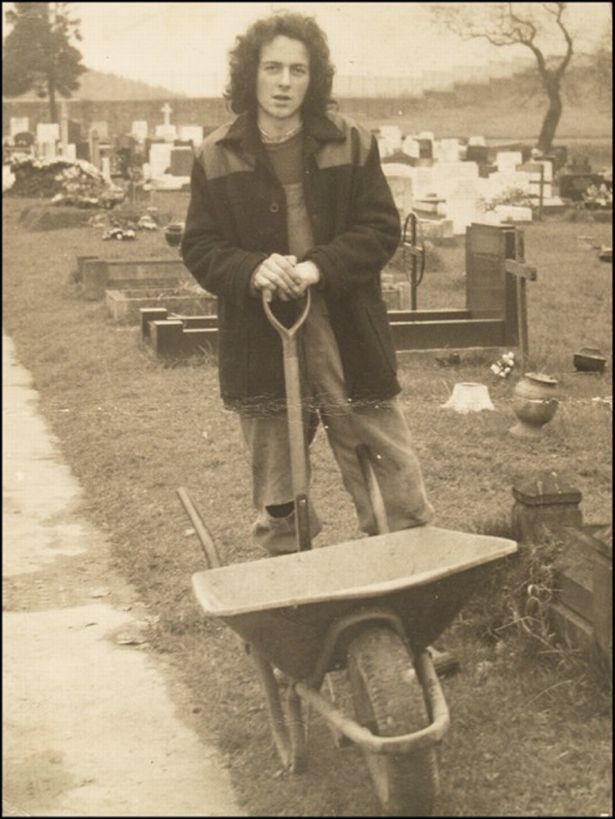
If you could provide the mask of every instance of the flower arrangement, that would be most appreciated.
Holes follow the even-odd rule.
[[[510,374],[515,366],[515,357],[513,352],[508,352],[503,354],[499,360],[492,364],[490,368],[493,373],[499,377],[503,378],[507,378]]]

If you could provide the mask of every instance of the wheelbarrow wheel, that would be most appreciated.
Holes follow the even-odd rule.
[[[348,674],[357,721],[378,736],[394,736],[413,732],[425,727],[429,722],[422,689],[413,667],[407,648],[397,633],[385,627],[374,627],[364,632],[352,641],[348,649]],[[432,816],[438,785],[438,772],[435,748],[428,748],[408,754],[381,754],[365,751],[366,761],[385,815],[410,816]]]

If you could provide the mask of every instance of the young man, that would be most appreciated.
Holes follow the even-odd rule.
[[[220,389],[225,406],[237,410],[252,463],[253,499],[259,514],[253,530],[255,540],[272,555],[296,550],[295,529],[281,341],[262,309],[263,293],[280,319],[290,325],[297,315],[297,302],[310,287],[312,307],[298,338],[308,444],[312,441],[320,418],[364,532],[375,535],[376,524],[356,452],[357,444],[367,445],[383,497],[390,531],[426,524],[433,516],[398,395],[396,360],[380,286],[380,271],[396,250],[400,237],[399,217],[380,165],[376,141],[369,132],[342,115],[327,113],[333,75],[326,38],[313,18],[286,12],[257,22],[237,41],[230,60],[230,81],[226,95],[237,118],[207,136],[193,166],[190,203],[182,245],[183,261],[201,285],[218,297]],[[312,537],[321,530],[314,508],[309,510]]]

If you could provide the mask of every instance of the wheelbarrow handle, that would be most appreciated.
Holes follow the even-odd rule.
[[[304,307],[301,313],[295,322],[291,327],[287,327],[279,321],[273,313],[266,298],[266,291],[262,290],[262,302],[265,313],[271,325],[275,328],[282,338],[290,339],[295,336],[307,318],[311,304],[311,295],[309,287],[306,291],[306,299]]]

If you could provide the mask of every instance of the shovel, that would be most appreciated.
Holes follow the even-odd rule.
[[[278,320],[273,313],[266,298],[266,291],[263,291],[262,301],[265,313],[269,321],[280,336],[283,347],[283,359],[287,406],[292,482],[295,510],[296,537],[299,551],[303,551],[311,548],[311,539],[309,521],[307,464],[303,423],[299,368],[296,335],[308,316],[311,303],[310,288],[306,292],[306,300],[302,311],[293,325],[288,328]]]
[[[295,508],[297,545],[300,551],[312,548],[309,524],[307,461],[305,450],[300,379],[296,338],[299,330],[307,318],[311,303],[310,289],[307,288],[305,306],[292,327],[286,327],[275,317],[263,292],[262,302],[265,313],[269,321],[280,336],[283,347],[283,361],[287,404],[292,484]],[[356,448],[357,457],[369,496],[378,532],[383,534],[389,531],[385,507],[375,474],[368,447],[364,444],[359,444]]]

